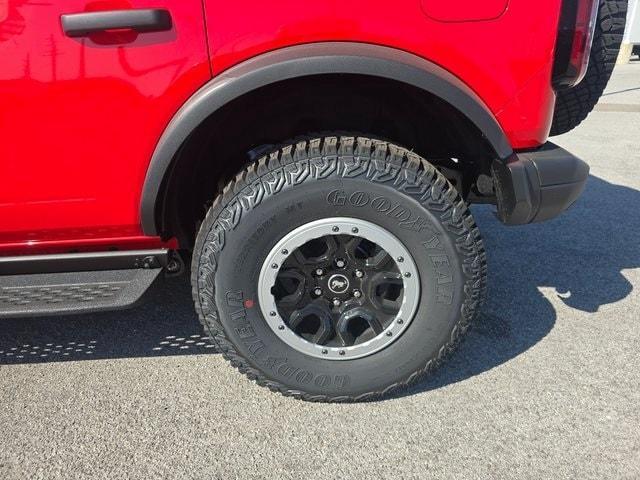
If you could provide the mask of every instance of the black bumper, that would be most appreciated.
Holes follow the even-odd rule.
[[[492,167],[497,200],[499,220],[508,225],[518,225],[544,221],[555,217],[571,206],[583,191],[590,170],[586,163],[555,144],[549,142],[536,150],[516,153],[506,162],[495,161]]]

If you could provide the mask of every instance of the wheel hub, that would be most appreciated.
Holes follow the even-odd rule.
[[[349,289],[350,285],[349,279],[345,275],[341,274],[334,274],[328,279],[327,284],[328,288],[332,293],[337,294],[342,294],[346,293]]]
[[[329,218],[308,223],[292,231],[276,244],[265,260],[259,276],[259,297],[261,310],[267,322],[276,335],[295,349],[307,354],[325,359],[344,360],[369,355],[393,343],[410,323],[418,306],[420,290],[417,268],[410,253],[398,239],[386,230],[370,222],[347,218]]]

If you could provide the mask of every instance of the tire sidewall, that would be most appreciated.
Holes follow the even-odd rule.
[[[454,330],[461,319],[465,294],[464,256],[455,245],[459,232],[450,231],[445,220],[453,214],[452,199],[443,195],[430,209],[394,185],[375,183],[364,177],[345,178],[336,174],[317,178],[311,176],[301,183],[287,183],[276,193],[267,194],[253,207],[238,194],[225,208],[232,221],[218,223],[224,230],[224,245],[217,253],[215,274],[213,282],[214,301],[225,335],[238,353],[271,381],[312,394],[331,396],[356,396],[367,392],[384,390],[422,369],[432,360],[441,356],[441,350],[451,341]],[[330,217],[358,218],[374,223],[396,236],[411,253],[419,271],[421,291],[419,307],[410,324],[398,339],[382,350],[366,357],[350,360],[326,360],[306,355],[296,350],[277,337],[263,317],[258,302],[258,280],[260,271],[268,253],[281,238],[292,230],[309,222]],[[209,236],[215,233],[216,222],[212,222]]]

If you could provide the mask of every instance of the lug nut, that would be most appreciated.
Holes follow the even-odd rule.
[[[324,272],[321,268],[319,268],[315,270],[315,272],[317,276],[321,276],[325,273]]]
[[[336,307],[340,306],[341,303],[339,299],[338,300],[337,298],[333,300],[333,305]]]
[[[353,296],[356,298],[360,298],[362,295],[362,293],[358,290],[354,290],[353,292]]]
[[[357,270],[356,269],[355,274],[357,278],[362,278],[364,276],[364,272],[361,270]]]
[[[410,272],[406,272],[405,271],[404,276],[408,278],[411,277],[411,273]]]
[[[354,227],[353,229],[352,227],[352,233],[357,234],[359,232],[358,228]]]
[[[322,294],[322,289],[320,287],[316,287],[314,290],[314,294],[317,296],[321,296]]]
[[[335,264],[338,268],[344,268],[346,264],[346,262],[342,259],[336,259]]]

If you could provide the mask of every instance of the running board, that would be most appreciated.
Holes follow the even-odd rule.
[[[152,284],[167,263],[168,250],[149,250],[129,252],[105,252],[15,257],[0,257],[0,318],[96,312],[101,311],[122,309],[134,305]]]
[[[162,269],[151,269],[109,270],[97,271],[0,276],[0,318],[95,312],[127,308],[135,304],[158,276]]]

